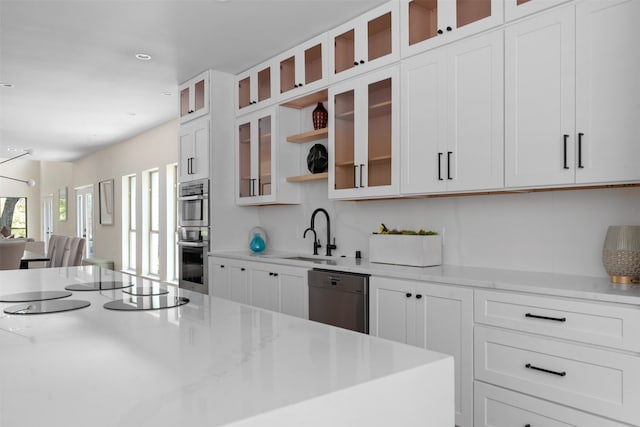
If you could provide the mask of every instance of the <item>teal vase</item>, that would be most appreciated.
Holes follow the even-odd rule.
[[[255,233],[254,236],[251,241],[249,246],[252,251],[255,252],[262,252],[265,248],[266,247],[265,243],[263,239],[260,235],[259,233]]]

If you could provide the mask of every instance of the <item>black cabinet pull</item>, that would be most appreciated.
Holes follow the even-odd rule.
[[[271,272],[269,272],[269,276],[273,276],[273,273]]]
[[[422,295],[421,294],[417,294],[416,297],[417,299],[421,299],[422,297]]]
[[[276,277],[278,276],[278,273],[273,273],[273,276]]]
[[[189,109],[188,114],[191,114],[195,112],[194,110],[190,110]]]
[[[442,181],[443,179],[441,175],[441,160],[443,153],[439,152],[438,155],[438,180]]]
[[[529,424],[527,424],[523,427],[531,427],[531,425]]]
[[[298,86],[298,87],[302,87],[303,85],[303,83],[299,83]]]
[[[245,268],[241,268],[241,271],[245,271]]]
[[[528,364],[525,365],[526,368],[534,370],[551,374],[564,377],[565,375],[566,377],[566,372],[564,371],[560,372],[546,369],[537,367],[528,363]]]
[[[450,175],[451,167],[451,157],[452,153],[453,152],[449,151],[447,153],[447,178],[448,180],[452,180],[451,173]]]
[[[567,146],[569,135],[565,134],[564,136],[563,134],[564,153],[563,168],[565,169],[569,169],[569,167],[567,165]]]
[[[583,164],[582,163],[582,138],[584,135],[584,133],[578,133],[578,168],[584,168]]]
[[[225,265],[220,265],[220,268],[225,268]]]
[[[363,170],[364,164],[360,164],[360,170],[359,179],[360,183],[359,187],[362,188],[364,188],[363,181]]]
[[[359,62],[360,64],[364,64],[366,62],[364,60],[360,60]]]
[[[526,313],[524,317],[539,319],[549,320],[561,322],[565,322],[566,321],[566,317],[559,318],[555,317],[550,317],[546,316],[536,315],[530,313]]]
[[[412,296],[412,293],[406,293],[406,297],[409,298]]]
[[[439,35],[443,34],[443,32],[440,28],[437,32],[437,34],[441,34]]]
[[[448,31],[452,31],[452,28],[449,26],[447,26],[446,29]]]
[[[357,61],[354,61],[354,66],[355,66],[359,65]]]
[[[256,196],[255,191],[255,183],[256,179],[251,179],[251,188],[250,195],[252,196]]]

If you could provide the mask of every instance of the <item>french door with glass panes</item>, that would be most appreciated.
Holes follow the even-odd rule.
[[[87,258],[93,256],[93,187],[91,186],[76,189],[76,236],[81,237],[85,239],[85,252],[84,257]]]

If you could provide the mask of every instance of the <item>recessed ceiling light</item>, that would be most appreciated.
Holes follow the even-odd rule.
[[[14,86],[13,84],[9,83],[0,83],[0,87],[9,88],[13,88]]]
[[[137,53],[135,56],[136,58],[140,60],[147,61],[151,59],[152,58],[151,55],[143,53]]]

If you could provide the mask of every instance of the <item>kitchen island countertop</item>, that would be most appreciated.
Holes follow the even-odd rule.
[[[177,308],[129,312],[106,310],[102,305],[116,299],[135,306],[143,298],[124,294],[122,290],[74,291],[70,299],[90,301],[90,307],[70,312],[32,315],[0,315],[0,426],[137,426],[295,426],[421,425],[438,427],[453,425],[453,362],[452,357],[345,330],[167,286],[169,298],[186,297],[191,302]],[[59,290],[70,284],[119,280],[142,284],[151,282],[92,266],[82,267],[0,271],[0,296],[21,292]],[[16,304],[0,302],[0,311]]]

